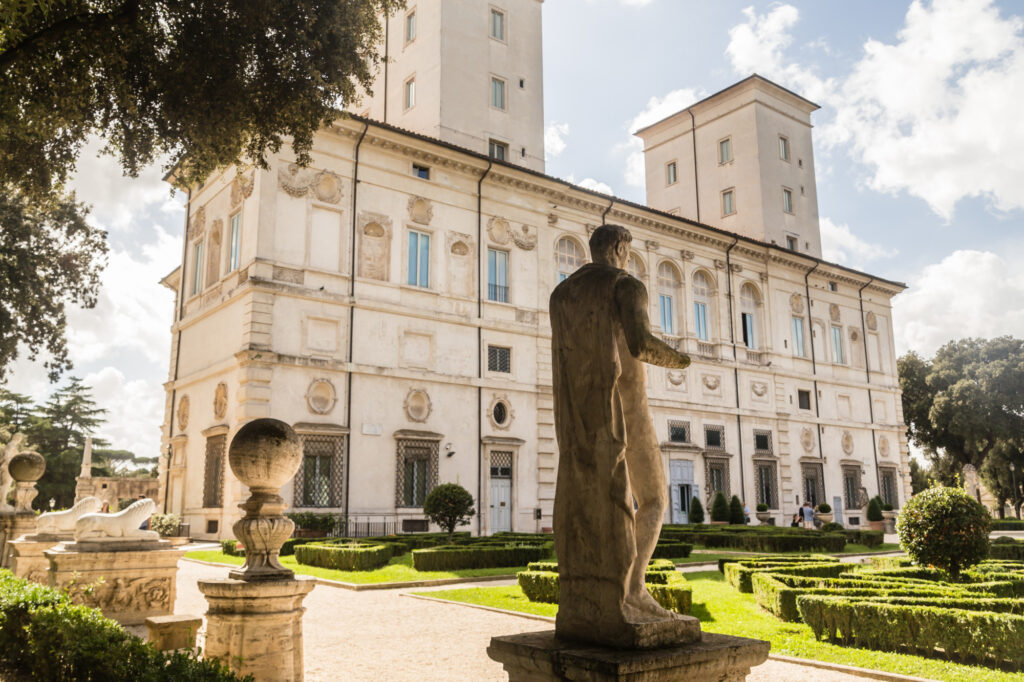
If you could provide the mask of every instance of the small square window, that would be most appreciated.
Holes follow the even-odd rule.
[[[789,213],[793,213],[793,195],[791,189],[783,188],[783,204],[784,212]]]
[[[798,390],[798,403],[799,409],[806,410],[811,410],[811,394],[809,390],[804,390],[800,389],[802,390]]]
[[[772,440],[770,431],[754,431],[754,448],[757,453],[772,453]]]
[[[683,443],[689,443],[689,423],[672,421],[673,422],[669,422],[669,438],[670,442]]]
[[[505,143],[499,142],[494,140],[490,140],[489,145],[489,156],[494,159],[501,161],[505,161],[508,159],[509,145]]]
[[[520,89],[524,89],[525,87],[525,79],[521,79],[523,78],[519,79],[519,85]]]
[[[500,78],[492,77],[491,82],[491,106],[495,108],[503,110],[506,109],[506,82]]]
[[[718,142],[719,148],[719,163],[722,164],[729,162],[733,160],[731,145],[731,138],[726,138]]]
[[[706,448],[713,449],[724,449],[724,428],[719,426],[705,426],[705,440]]]
[[[406,18],[405,29],[405,40],[406,44],[412,42],[416,37],[416,31],[417,27],[416,20],[416,11],[407,13]]]
[[[414,78],[406,81],[404,85],[404,102],[403,100],[404,109],[409,109],[416,105],[416,84]]]
[[[789,142],[788,138],[784,136],[779,136],[779,147],[780,159],[786,161],[790,161],[790,153]]]
[[[723,191],[722,196],[722,215],[725,216],[731,215],[736,212],[734,190],[730,190]]]
[[[494,372],[507,373],[511,373],[511,348],[495,346],[488,346],[488,371]]]
[[[422,179],[429,180],[430,178],[430,169],[429,167],[417,164],[413,164],[413,175]]]
[[[833,292],[837,292],[838,291],[838,287],[836,282],[829,281],[828,285],[829,291]]]
[[[670,185],[677,183],[677,165],[674,161],[667,164],[666,169],[666,176],[667,184]]]
[[[490,36],[495,39],[502,41],[505,41],[505,13],[499,10],[491,8],[490,13]]]
[[[798,251],[798,239],[795,237],[786,235],[786,240],[787,248],[792,251]]]

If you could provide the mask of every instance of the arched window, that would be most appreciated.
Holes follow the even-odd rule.
[[[636,253],[631,253],[627,267],[629,274],[642,282],[646,279],[646,272],[643,261],[641,259]]]
[[[583,252],[579,245],[574,239],[567,237],[563,237],[557,242],[556,249],[556,255],[558,282],[563,281],[583,264]]]
[[[743,342],[747,348],[754,349],[759,348],[759,329],[760,321],[759,317],[760,295],[756,288],[749,282],[741,286],[740,295],[741,317]]]
[[[693,278],[694,312],[694,325],[697,337],[702,341],[710,341],[711,297],[712,289],[709,279],[704,272],[698,271]]]
[[[678,271],[670,262],[662,262],[658,268],[659,309],[660,315],[660,322],[663,333],[673,335],[678,333],[676,317],[676,303],[680,286],[680,276]]]

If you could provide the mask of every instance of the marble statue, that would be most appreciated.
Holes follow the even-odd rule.
[[[593,262],[583,266],[556,287],[550,298],[555,419],[559,458],[554,514],[554,536],[559,569],[560,600],[556,623],[557,638],[621,648],[647,649],[701,640],[698,620],[664,610],[645,589],[645,571],[657,543],[667,503],[667,487],[661,455],[646,400],[646,363],[677,369],[686,369],[691,360],[651,334],[646,286],[625,271],[630,252],[631,234],[621,226],[610,225],[597,228],[589,239]]]
[[[74,532],[77,520],[83,515],[97,512],[101,506],[100,500],[95,497],[87,497],[77,502],[69,509],[61,511],[42,513],[37,520],[37,534],[70,534]]]
[[[14,480],[8,469],[8,465],[14,456],[21,452],[24,442],[26,438],[25,434],[18,432],[13,435],[3,448],[2,454],[0,454],[0,511],[13,511],[14,507],[7,502],[7,498]]]
[[[123,510],[116,513],[93,513],[85,514],[77,519],[74,530],[75,541],[90,540],[159,540],[159,534],[155,531],[143,530],[138,527],[155,512],[155,502],[151,499],[145,498],[136,501]]]

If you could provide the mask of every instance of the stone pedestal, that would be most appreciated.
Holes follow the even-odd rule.
[[[9,512],[0,512],[0,567],[6,568],[10,567],[10,551],[9,546],[15,539],[27,534],[35,534],[37,517],[34,512],[29,511]]]
[[[188,614],[180,615],[156,616],[147,618],[145,622],[148,634],[148,640],[158,651],[166,651],[195,648],[197,634],[202,625],[202,617]]]
[[[628,681],[633,682],[654,682],[682,680],[689,682],[738,682],[744,680],[752,667],[766,661],[771,645],[764,641],[705,633],[700,641],[660,649],[642,650],[625,650],[568,643],[556,639],[552,630],[492,638],[487,651],[490,658],[503,664],[511,682],[548,682],[567,680],[594,682]]]
[[[43,553],[49,560],[48,585],[68,591],[75,602],[101,609],[106,616],[126,625],[140,625],[150,616],[168,615],[173,612],[176,588],[177,561],[183,556],[185,550],[170,547],[170,543],[156,540],[109,540],[65,542]]]
[[[44,552],[55,547],[62,542],[72,540],[71,535],[33,534],[22,536],[8,543],[8,551],[10,559],[8,566],[15,576],[36,582],[44,585],[48,584],[49,559]]]
[[[198,586],[208,602],[205,658],[219,658],[238,675],[253,675],[255,682],[297,682],[303,679],[302,617],[305,611],[302,601],[315,585],[315,579],[301,577],[285,580],[251,581],[228,579],[199,581]]]

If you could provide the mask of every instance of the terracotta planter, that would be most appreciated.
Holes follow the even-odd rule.
[[[869,525],[871,530],[876,531],[884,531],[884,525],[885,525],[884,521],[869,521]]]

